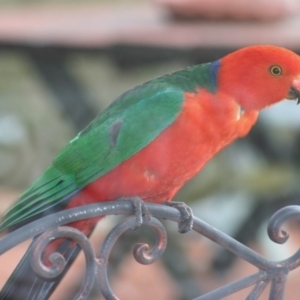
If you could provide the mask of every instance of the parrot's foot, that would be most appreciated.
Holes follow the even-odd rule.
[[[193,218],[192,209],[184,203],[182,202],[172,202],[166,201],[164,204],[171,207],[178,209],[181,215],[181,219],[179,223],[178,224],[178,229],[179,233],[185,233],[191,230],[193,226]]]
[[[148,220],[150,220],[151,216],[151,215],[144,202],[140,197],[133,197],[131,198],[126,198],[126,200],[130,200],[132,202],[136,218],[136,222],[133,228],[131,229],[136,229],[142,225],[143,223],[143,219]]]
[[[136,219],[136,224],[134,229],[139,227],[141,226],[143,222],[143,218],[148,219],[151,217],[149,211],[145,205],[144,201],[140,198],[139,197],[136,197],[132,198],[132,201],[135,213]]]

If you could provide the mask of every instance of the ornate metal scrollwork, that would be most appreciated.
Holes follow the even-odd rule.
[[[98,277],[99,287],[105,299],[112,299],[116,300],[118,299],[113,293],[109,285],[107,274],[108,259],[112,249],[115,243],[124,232],[130,229],[135,225],[136,221],[136,217],[129,217],[124,220],[120,223],[109,233],[104,241],[97,257],[98,271]],[[162,255],[166,248],[167,244],[167,235],[164,226],[155,218],[153,217],[149,220],[145,220],[143,224],[151,227],[154,231],[156,235],[156,242],[152,249],[149,252],[149,245],[140,243],[135,245],[133,249],[133,254],[136,260],[140,263],[146,265],[150,264],[154,262]]]
[[[100,291],[106,299],[117,300],[109,284],[107,273],[108,261],[112,248],[115,243],[124,232],[134,227],[136,223],[136,218],[132,216],[127,217],[112,229],[104,241],[96,256],[87,237],[78,230],[62,225],[83,219],[114,214],[125,214],[129,215],[133,213],[132,201],[118,201],[84,206],[57,213],[43,218],[27,225],[7,235],[0,240],[0,255],[7,251],[16,245],[36,235],[41,234],[36,240],[33,252],[32,266],[36,273],[43,278],[52,278],[58,276],[64,269],[66,263],[64,257],[58,253],[53,253],[50,258],[52,262],[52,267],[48,267],[42,264],[41,254],[45,246],[54,239],[63,237],[71,239],[80,245],[86,257],[86,273],[80,290],[74,299],[87,299],[95,280],[97,280]],[[194,218],[193,230],[205,236],[258,268],[258,272],[252,275],[243,278],[194,299],[195,300],[210,300],[221,299],[247,287],[254,286],[246,299],[251,300],[258,299],[269,283],[271,282],[270,299],[275,300],[283,299],[286,280],[289,272],[300,266],[300,249],[288,259],[277,261],[272,261],[267,259],[213,227],[198,218]],[[176,209],[163,205],[145,204],[151,213],[151,218],[143,219],[143,224],[152,228],[156,236],[156,244],[149,250],[148,244],[136,244],[133,249],[133,255],[140,264],[150,264],[160,258],[167,246],[167,236],[164,226],[157,218],[166,219],[180,223],[180,214]],[[300,206],[288,206],[275,213],[270,220],[268,230],[270,239],[277,243],[285,243],[289,234],[281,229],[283,224],[287,221],[300,218]]]
[[[93,248],[90,242],[86,236],[80,231],[76,229],[70,227],[64,226],[60,226],[62,227],[55,228],[40,235],[35,241],[33,247],[33,251],[31,259],[31,265],[36,274],[43,278],[48,279],[57,277],[63,272],[66,265],[66,261],[63,255],[57,252],[50,254],[49,259],[53,266],[49,267],[45,266],[42,260],[42,253],[44,249],[49,243],[55,239],[60,238],[66,238],[70,239],[74,241],[79,245],[85,256],[86,262],[86,269],[85,276],[82,283],[81,287],[77,294],[75,298],[78,299],[83,299],[87,297],[90,293],[92,289],[95,279],[95,275],[97,270],[95,262],[95,256]]]

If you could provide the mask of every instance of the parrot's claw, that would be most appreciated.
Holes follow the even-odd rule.
[[[179,223],[178,224],[178,229],[179,233],[185,233],[191,230],[193,226],[193,215],[192,210],[189,206],[182,202],[171,202],[167,201],[166,200],[165,205],[178,209],[181,215],[181,219]]]
[[[142,225],[143,224],[143,220],[150,220],[151,216],[151,215],[144,202],[140,197],[134,197],[132,198],[127,199],[131,201],[132,201],[136,218],[136,222],[133,228],[131,229],[136,229]]]
[[[132,198],[132,201],[135,213],[136,219],[136,224],[134,229],[139,227],[141,226],[143,222],[143,218],[146,217],[146,218],[150,216],[150,214],[148,210],[145,205],[144,201],[140,198],[139,197],[136,197]]]

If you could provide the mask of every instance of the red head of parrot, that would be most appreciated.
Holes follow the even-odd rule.
[[[230,54],[221,59],[218,81],[218,89],[228,95],[233,96],[236,100],[244,109],[259,110],[273,104],[285,99],[300,99],[300,58],[297,54],[284,48],[265,45],[263,46],[253,46],[244,48]]]

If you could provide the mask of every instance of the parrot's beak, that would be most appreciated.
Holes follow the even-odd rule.
[[[292,100],[296,100],[298,105],[300,102],[300,80],[296,79],[298,80],[294,80],[292,86],[291,86],[288,94],[287,99]]]

